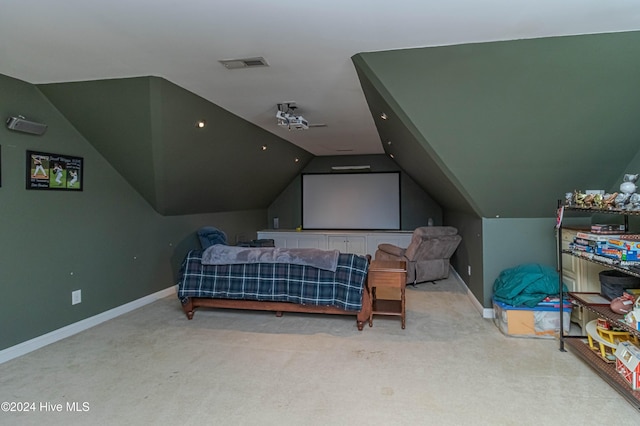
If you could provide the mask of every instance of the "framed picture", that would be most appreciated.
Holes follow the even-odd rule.
[[[83,158],[79,157],[35,151],[26,151],[26,189],[49,190],[56,190],[79,191],[83,191]]]

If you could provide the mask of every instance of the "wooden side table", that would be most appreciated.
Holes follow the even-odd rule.
[[[369,317],[369,326],[372,327],[374,314],[385,315],[400,316],[403,330],[405,327],[405,299],[406,277],[406,263],[403,261],[381,261],[373,260],[369,266],[368,275],[368,285],[372,306],[371,313]],[[395,288],[400,290],[400,300],[380,299],[376,298],[376,288]]]

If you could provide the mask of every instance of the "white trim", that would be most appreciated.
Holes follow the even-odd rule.
[[[149,295],[77,322],[24,342],[0,351],[0,364],[41,348],[45,346],[76,334],[102,323],[134,310],[163,298],[176,294],[176,285]]]
[[[491,308],[486,308],[481,304],[462,279],[455,269],[451,266],[450,270],[455,276],[461,285],[464,286],[467,291],[467,295],[474,306],[478,312],[482,314],[482,318],[487,319],[494,319],[494,310]]]

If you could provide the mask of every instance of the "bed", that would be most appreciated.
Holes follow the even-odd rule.
[[[294,312],[355,315],[358,330],[362,330],[364,323],[368,321],[371,305],[366,285],[369,257],[330,250],[303,249],[252,248],[215,245],[204,250],[192,250],[186,255],[178,275],[178,296],[188,320],[192,319],[196,308],[204,307],[274,311],[278,317],[284,312]]]

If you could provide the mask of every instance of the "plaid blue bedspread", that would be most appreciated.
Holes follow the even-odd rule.
[[[201,265],[202,250],[192,250],[185,257],[178,276],[178,297],[184,304],[190,297],[235,299],[286,302],[311,305],[333,306],[349,311],[360,311],[362,304],[362,296],[368,265],[366,257],[348,253],[339,253],[338,264],[335,272],[308,266],[279,263],[259,263],[216,265]]]

